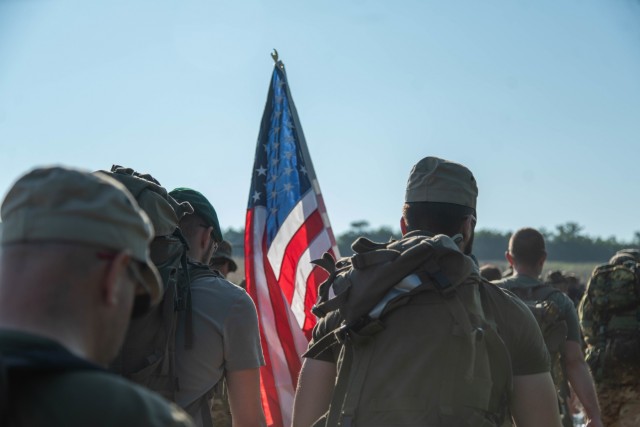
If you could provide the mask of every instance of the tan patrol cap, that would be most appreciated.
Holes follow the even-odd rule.
[[[426,157],[419,161],[412,169],[408,180],[405,197],[405,202],[436,202],[457,204],[475,209],[478,192],[477,184],[471,171],[463,165],[435,157]]]
[[[36,168],[20,178],[9,191],[1,207],[3,230],[1,238],[2,245],[43,241],[72,242],[93,245],[118,251],[129,251],[133,259],[139,261],[144,267],[140,272],[153,304],[158,302],[162,296],[162,283],[158,271],[149,258],[149,244],[154,234],[151,222],[123,185],[101,173],[92,174],[86,171],[61,167]]]

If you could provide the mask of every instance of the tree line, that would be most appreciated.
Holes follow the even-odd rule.
[[[568,222],[557,226],[553,230],[539,229],[545,238],[549,260],[565,262],[605,262],[617,251],[624,248],[633,248],[640,249],[640,231],[634,233],[632,241],[621,241],[613,237],[605,238],[588,236],[584,232],[584,228],[576,222]],[[398,239],[401,235],[400,230],[393,229],[389,226],[373,227],[365,220],[351,222],[349,230],[335,236],[342,257],[354,254],[350,246],[358,237],[363,236],[374,241],[383,242],[393,239]],[[486,229],[478,229],[475,234],[473,253],[481,260],[502,260],[510,237],[513,231],[502,231]],[[224,232],[225,237],[232,245],[235,256],[243,257],[244,230],[231,228]]]

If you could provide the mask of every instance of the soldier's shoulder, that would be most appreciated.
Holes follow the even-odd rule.
[[[60,406],[69,406],[73,401],[74,411],[81,419],[85,417],[97,419],[112,420],[104,425],[137,425],[160,426],[193,426],[192,422],[186,413],[174,404],[166,401],[159,395],[145,388],[130,382],[114,374],[96,371],[76,371],[57,376],[46,386],[53,401],[58,399]]]

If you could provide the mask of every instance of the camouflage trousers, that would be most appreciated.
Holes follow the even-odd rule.
[[[640,426],[640,383],[632,385],[614,385],[608,384],[596,385],[597,392],[602,414],[603,423],[605,427],[635,427]]]
[[[211,408],[212,419],[214,427],[232,427],[232,420],[225,380],[220,382],[216,387],[214,392],[214,396]]]

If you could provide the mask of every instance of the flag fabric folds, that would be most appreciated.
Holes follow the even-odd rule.
[[[255,302],[258,313],[262,344],[266,365],[260,371],[262,401],[268,426],[290,426],[294,394],[301,362],[301,354],[305,351],[316,319],[310,310],[317,298],[317,288],[326,277],[326,272],[309,262],[321,257],[324,252],[330,251],[337,257],[338,251],[300,123],[289,88],[283,62],[277,61],[272,77],[258,138],[246,219],[245,236],[245,271],[247,290]]]

